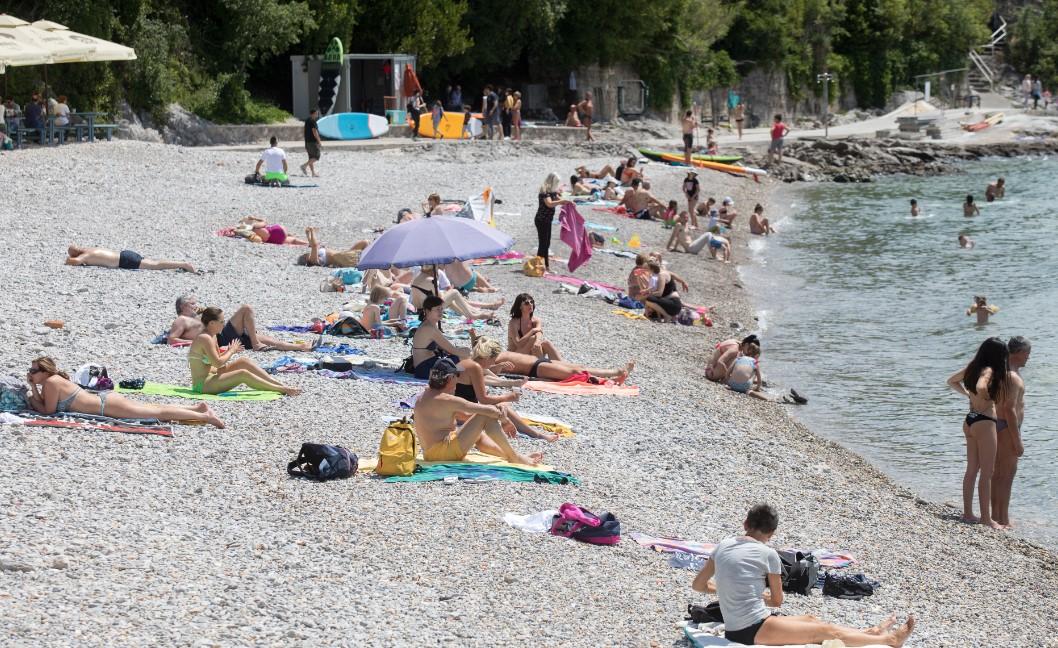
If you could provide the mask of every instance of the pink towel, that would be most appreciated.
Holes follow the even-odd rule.
[[[585,284],[599,289],[614,292],[623,291],[624,289],[614,285],[603,282],[585,280],[571,276],[548,273],[544,277],[545,279],[557,282],[570,284],[578,287]]]
[[[589,396],[600,395],[639,396],[639,388],[635,386],[623,385],[595,385],[584,383],[576,383],[572,384],[553,382],[530,380],[523,387],[536,391],[557,394]]]
[[[570,271],[574,271],[579,267],[585,264],[592,257],[592,246],[583,218],[572,203],[563,204],[559,219],[561,227],[560,239],[571,248],[570,257],[567,265]]]

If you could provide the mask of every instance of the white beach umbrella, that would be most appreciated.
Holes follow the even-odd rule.
[[[92,48],[91,51],[68,58],[57,58],[52,61],[56,63],[69,62],[94,62],[124,60],[135,60],[137,57],[133,49],[107,40],[69,30],[66,26],[48,20],[39,20],[32,23],[33,27],[48,33],[49,37],[83,47],[87,46]]]
[[[24,66],[45,64],[49,62],[50,56],[49,52],[28,39],[16,37],[12,30],[20,24],[28,26],[26,22],[5,14],[0,14],[0,72],[4,72],[6,67]]]
[[[20,63],[10,63],[9,66],[47,64],[68,61],[77,61],[79,57],[87,55],[94,51],[95,46],[89,43],[77,42],[43,29],[38,28],[27,22],[6,14],[0,14],[0,39],[16,42],[20,44],[42,50],[47,53],[47,60],[43,61]]]

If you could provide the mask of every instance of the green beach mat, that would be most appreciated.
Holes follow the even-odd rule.
[[[465,480],[482,482],[487,481],[504,481],[549,484],[564,484],[579,485],[579,479],[569,474],[555,471],[535,470],[510,466],[486,465],[467,463],[431,463],[427,465],[417,464],[416,472],[409,476],[392,476],[385,479],[385,483],[402,482],[418,482],[441,481],[449,477],[454,477],[459,480]]]
[[[127,393],[133,393],[147,395],[177,397],[198,400],[223,401],[269,401],[282,398],[282,394],[276,392],[245,389],[225,392],[218,394],[205,394],[196,392],[189,388],[180,386],[157,383],[147,382],[142,389],[136,390],[117,387],[115,391]]]

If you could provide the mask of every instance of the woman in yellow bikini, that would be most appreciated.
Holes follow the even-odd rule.
[[[210,394],[217,394],[228,391],[244,384],[253,389],[278,392],[290,396],[302,393],[300,388],[288,387],[276,381],[255,363],[247,358],[231,359],[244,348],[238,338],[230,343],[227,350],[222,355],[217,342],[217,337],[224,325],[224,317],[221,309],[214,307],[205,308],[200,317],[205,331],[196,337],[188,351],[188,359],[192,380],[192,390],[199,393]]]

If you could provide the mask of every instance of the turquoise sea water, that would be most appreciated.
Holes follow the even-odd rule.
[[[896,176],[861,185],[827,184],[799,187],[784,192],[769,213],[780,235],[751,241],[753,261],[742,270],[762,311],[763,343],[762,369],[773,382],[793,386],[810,398],[810,404],[795,411],[812,429],[863,454],[878,467],[925,498],[961,505],[961,479],[965,464],[965,442],[960,428],[968,403],[944,385],[948,376],[966,364],[985,337],[1023,335],[1033,343],[1031,360],[1022,373],[1027,389],[1023,438],[1025,450],[1014,485],[1011,516],[1020,533],[1052,547],[1058,546],[1058,425],[1058,249],[1058,159],[994,159],[967,164],[959,174],[927,178]],[[979,326],[964,313],[977,293],[1002,309],[987,325]],[[1000,174],[1007,179],[1007,198],[986,205],[983,189]],[[972,192],[981,210],[980,217],[964,218],[960,203]],[[974,250],[959,249],[956,236],[963,231],[977,241]],[[908,199],[917,198],[923,215],[911,218]]]

